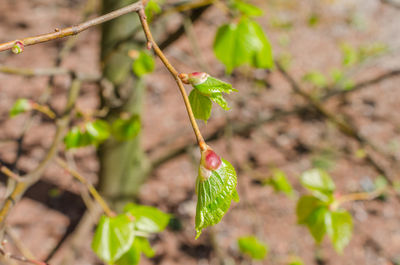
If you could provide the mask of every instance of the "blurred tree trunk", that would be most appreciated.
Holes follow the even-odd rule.
[[[103,75],[110,83],[103,84],[102,95],[102,106],[109,110],[106,119],[111,122],[119,117],[121,113],[137,114],[141,116],[143,101],[145,92],[145,88],[143,82],[135,77],[132,72],[132,59],[128,57],[128,51],[132,49],[139,49],[144,47],[143,41],[132,40],[131,36],[140,23],[136,13],[131,13],[104,24],[102,33],[101,52],[103,71]],[[108,140],[98,148],[98,156],[100,164],[99,187],[100,191],[112,202],[113,206],[120,210],[122,205],[134,198],[149,171],[149,164],[141,147],[140,135],[131,141],[119,142],[113,139]],[[135,2],[135,0],[103,0],[103,14]]]

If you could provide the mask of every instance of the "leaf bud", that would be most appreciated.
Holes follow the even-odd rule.
[[[16,41],[14,44],[13,48],[12,46],[12,51],[14,54],[18,54],[23,52],[24,50],[24,44],[20,41]]]

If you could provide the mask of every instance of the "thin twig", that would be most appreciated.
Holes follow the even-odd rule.
[[[143,10],[143,4],[139,1],[125,7],[101,16],[80,24],[60,30],[61,29],[56,29],[55,32],[34,36],[8,42],[0,44],[0,52],[3,51],[12,49],[16,42],[21,42],[25,46],[27,46],[45,42],[69,36],[75,35],[90,28],[91,27],[96,26],[108,21],[129,13],[141,10]]]
[[[178,86],[183,98],[189,118],[196,136],[198,144],[201,150],[207,149],[207,146],[200,131],[193,113],[186,91],[182,82],[178,76],[179,75],[178,71],[174,68],[165,56],[154,40],[149,27],[146,16],[143,9],[137,10],[144,32],[148,41],[148,47],[153,48],[155,52],[164,64],[171,74],[175,80]]]
[[[99,203],[106,215],[112,217],[116,215],[110,208],[108,205],[92,184],[87,181],[84,177],[75,170],[69,167],[65,161],[58,157],[56,159],[55,157],[55,162],[61,167],[69,173],[80,182],[84,185],[85,185],[95,200]]]

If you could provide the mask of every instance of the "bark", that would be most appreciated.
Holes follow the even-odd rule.
[[[121,113],[137,114],[141,117],[145,88],[143,82],[135,77],[132,72],[132,60],[128,55],[128,51],[132,49],[139,49],[143,47],[143,41],[131,38],[135,29],[140,24],[137,14],[133,13],[121,17],[105,24],[104,24],[102,33],[101,54],[103,69],[103,75],[112,85],[108,84],[104,85],[101,93],[102,103],[102,107],[106,107],[109,111],[106,120],[111,122],[118,118]],[[129,141],[120,142],[113,139],[108,140],[98,148],[98,156],[100,164],[99,183],[99,188],[102,193],[117,209],[121,209],[122,205],[134,199],[141,185],[149,171],[149,164],[140,145],[140,141],[141,135]],[[103,0],[103,12],[106,13],[134,2],[134,0]]]

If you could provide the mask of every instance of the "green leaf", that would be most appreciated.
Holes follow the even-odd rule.
[[[154,233],[159,232],[165,229],[169,222],[171,215],[165,213],[161,211],[154,207],[134,204],[130,203],[125,206],[124,211],[125,212],[130,214],[134,217],[135,221],[135,226],[137,230],[150,233]]]
[[[312,169],[308,170],[301,175],[301,181],[302,185],[311,191],[313,195],[324,201],[328,201],[332,200],[333,191],[335,190],[335,185],[328,173],[321,169]]]
[[[227,24],[222,26],[218,29],[214,43],[214,52],[217,58],[225,65],[227,73],[231,73],[234,68],[244,64],[248,64],[257,68],[272,68],[274,64],[273,59],[271,46],[261,27],[258,23],[247,18],[243,17],[238,24]]]
[[[349,44],[345,43],[344,43],[340,45],[340,46],[342,53],[342,58],[343,56],[342,63],[345,66],[352,66],[356,64],[359,60],[359,54],[355,48]]]
[[[326,222],[326,230],[336,251],[341,254],[344,248],[350,241],[352,234],[353,227],[352,216],[348,212],[343,210],[331,212],[326,217],[325,224]]]
[[[127,141],[132,139],[136,137],[139,133],[141,128],[141,124],[140,117],[137,115],[133,115],[127,118],[120,118],[114,121],[111,126],[111,130],[113,137],[119,141]]]
[[[256,237],[252,236],[244,236],[246,237],[241,237],[238,239],[238,243],[239,249],[242,253],[249,255],[252,259],[259,260],[263,260],[266,256],[268,252],[268,246],[264,243],[258,240]]]
[[[233,8],[238,10],[245,15],[250,16],[248,17],[257,16],[262,16],[263,14],[263,10],[251,4],[245,2],[241,0],[234,0],[232,6]]]
[[[313,211],[311,213],[308,217],[306,221],[306,224],[311,234],[317,243],[321,242],[326,232],[325,220],[326,216],[330,214],[328,208],[329,207],[323,206],[317,208]]]
[[[232,199],[237,202],[239,199],[236,189],[237,183],[237,178],[235,170],[229,162],[221,158],[222,162],[221,165],[217,170],[209,171],[201,166],[199,168],[199,175],[197,178],[196,192],[198,196],[196,211],[196,238],[199,237],[203,229],[209,226],[217,224],[230,207]],[[205,174],[209,174],[209,176],[205,176]]]
[[[310,83],[319,88],[322,88],[327,86],[327,81],[325,76],[321,73],[317,71],[313,71],[308,73],[303,76],[303,80]]]
[[[109,138],[110,134],[110,128],[108,124],[108,123],[102,120],[94,120],[96,121],[89,122],[85,124],[85,126],[86,130],[92,139],[92,141],[95,145],[102,142]]]
[[[266,186],[267,185],[271,185],[277,193],[278,192],[282,192],[289,196],[289,197],[293,197],[294,193],[293,194],[293,189],[289,181],[287,180],[286,175],[282,170],[276,169],[277,170],[273,170],[273,177],[265,181]]]
[[[114,217],[110,217],[102,216],[97,227],[92,243],[92,248],[99,258],[109,263],[113,263],[117,260],[130,249],[134,241],[135,235],[134,227],[134,223],[129,217],[124,214]]]
[[[146,51],[141,51],[137,59],[135,60],[134,61],[132,66],[133,70],[134,73],[139,77],[141,77],[153,71],[155,66],[155,63],[153,57]]]
[[[134,241],[131,248],[116,262],[116,265],[134,265],[139,264],[140,260],[140,256],[142,252],[149,258],[154,257],[155,253],[155,252],[151,247],[149,242],[147,238],[139,237],[135,237]]]
[[[13,105],[11,109],[10,110],[10,114],[9,112],[10,117],[14,117],[20,114],[30,110],[32,109],[32,104],[30,100],[26,99],[18,99]]]
[[[64,144],[65,142],[66,149],[77,148],[87,146],[91,144],[92,144],[92,139],[90,135],[85,131],[83,131],[78,127],[76,126],[71,129],[66,135],[64,139]]]
[[[194,115],[196,119],[200,119],[206,121],[210,118],[212,106],[212,102],[211,101],[208,97],[201,94],[197,89],[193,89],[189,95],[189,99]]]
[[[230,109],[227,102],[222,95],[222,93],[214,93],[209,96],[211,100],[218,104],[221,107],[225,110],[226,110],[226,111]]]
[[[197,89],[202,94],[207,96],[216,93],[221,93],[221,92],[229,94],[232,92],[236,92],[239,91],[233,88],[232,89],[232,85],[223,81],[210,76],[203,83],[195,85],[192,86]]]
[[[158,2],[163,2],[165,1],[161,1],[149,0],[146,5],[145,9],[145,13],[148,21],[151,22],[153,19],[155,15],[160,14],[162,10],[161,7]]]
[[[326,204],[317,198],[313,196],[302,196],[298,201],[296,209],[297,221],[300,224],[306,224],[308,219],[312,212],[321,206],[326,205]]]

